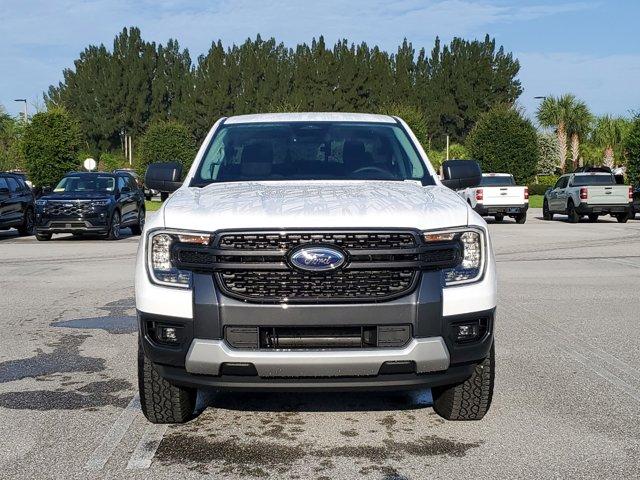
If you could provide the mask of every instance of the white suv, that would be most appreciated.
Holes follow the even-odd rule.
[[[481,173],[475,161],[450,161],[444,165],[444,180],[440,181],[414,134],[400,118],[363,114],[303,113],[238,116],[219,120],[207,136],[183,182],[178,164],[153,164],[147,170],[146,185],[161,191],[175,190],[157,214],[148,220],[138,253],[135,284],[140,333],[139,380],[142,409],[149,420],[156,423],[185,422],[193,416],[197,387],[242,390],[393,390],[432,387],[435,410],[446,419],[482,419],[491,402],[494,373],[493,327],[496,303],[495,264],[485,222],[450,188],[465,188],[479,183]]]

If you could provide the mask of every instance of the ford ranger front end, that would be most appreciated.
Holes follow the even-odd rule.
[[[324,390],[432,388],[436,412],[449,419],[480,419],[489,408],[493,386],[493,331],[496,301],[495,264],[485,222],[450,189],[442,185],[413,134],[400,119],[385,116],[345,114],[282,114],[233,117],[219,121],[209,134],[183,184],[148,222],[137,254],[136,297],[140,332],[139,373],[142,409],[149,420],[159,423],[187,421],[191,417],[198,387],[240,390]]]

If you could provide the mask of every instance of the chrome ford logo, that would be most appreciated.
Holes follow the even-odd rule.
[[[293,266],[302,270],[313,271],[327,271],[336,269],[343,265],[346,259],[344,254],[340,251],[336,249],[328,247],[322,247],[303,247],[293,252],[290,257],[290,261]]]

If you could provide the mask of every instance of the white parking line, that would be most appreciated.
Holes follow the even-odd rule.
[[[122,439],[134,419],[140,412],[140,398],[137,393],[122,412],[103,439],[100,445],[94,451],[85,465],[85,469],[92,470],[101,470],[107,462]]]
[[[148,469],[167,429],[167,425],[149,425],[146,430],[131,456],[127,465],[126,469]]]

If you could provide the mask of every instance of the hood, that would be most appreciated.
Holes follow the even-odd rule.
[[[44,195],[39,198],[42,200],[59,200],[67,200],[71,201],[76,200],[87,200],[102,199],[106,199],[110,198],[111,194],[104,192],[88,191],[90,192],[64,193],[51,193]]]
[[[466,225],[468,220],[467,206],[461,198],[448,188],[441,186],[422,186],[419,182],[361,181],[285,181],[279,182],[247,182],[215,183],[203,188],[184,187],[176,191],[166,203],[163,210],[166,228],[211,231],[222,229],[363,228],[405,228],[432,229]]]

